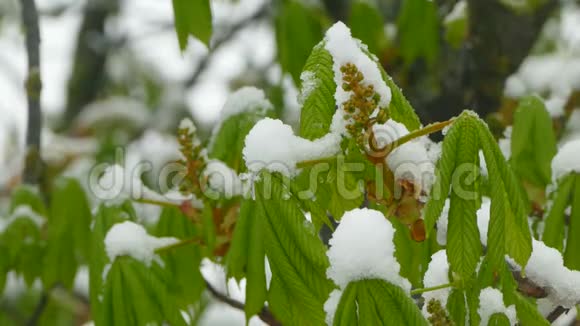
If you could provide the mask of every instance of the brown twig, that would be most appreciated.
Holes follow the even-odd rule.
[[[552,323],[558,319],[562,314],[567,312],[570,310],[558,305],[546,318],[548,322]]]
[[[40,36],[37,7],[34,0],[21,0],[22,14],[22,22],[25,32],[26,48],[28,60],[28,75],[25,84],[28,106],[28,117],[26,133],[26,159],[23,174],[23,182],[30,184],[38,184],[41,178],[43,165],[41,159],[40,153],[42,121],[41,104],[41,92],[42,86],[40,64]]]
[[[199,61],[198,65],[194,73],[186,80],[185,84],[188,88],[194,86],[201,75],[208,67],[211,60],[212,54],[216,52],[217,50],[231,39],[239,32],[252,23],[267,15],[271,4],[267,2],[253,14],[245,19],[232,25],[220,38],[215,40],[212,45],[209,53]]]
[[[205,280],[206,286],[209,292],[218,300],[232,307],[245,312],[245,305],[241,302],[231,298],[217,290],[211,283]],[[278,322],[267,307],[263,307],[261,311],[256,315],[265,323],[272,326],[278,326],[283,325],[279,321]]]

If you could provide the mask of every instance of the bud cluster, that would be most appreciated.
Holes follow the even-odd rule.
[[[194,194],[196,197],[201,198],[202,192],[201,186],[199,182],[200,178],[200,174],[206,164],[205,151],[196,133],[196,128],[190,120],[184,120],[180,125],[177,134],[177,138],[183,158],[179,163],[182,164],[185,170],[185,177],[180,185],[180,191],[187,194]]]
[[[340,68],[342,75],[343,82],[342,87],[344,91],[351,92],[351,97],[342,104],[346,113],[344,117],[345,120],[352,121],[346,127],[350,135],[356,140],[359,145],[364,146],[364,140],[365,131],[370,128],[373,122],[383,123],[388,119],[387,110],[382,108],[376,118],[372,118],[371,116],[378,106],[380,100],[380,96],[375,90],[373,84],[365,85],[363,82],[364,76],[353,63],[347,63]]]
[[[431,325],[438,326],[451,326],[455,324],[450,320],[447,314],[440,301],[435,299],[431,299],[427,305],[427,312],[431,315],[428,319]]]

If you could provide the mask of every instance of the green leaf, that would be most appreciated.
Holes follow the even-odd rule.
[[[366,279],[359,281],[349,283],[341,296],[334,318],[333,325],[427,325],[427,321],[423,317],[419,309],[412,299],[399,287],[382,280],[376,279]]]
[[[484,123],[479,120],[478,131],[487,167],[489,172],[491,205],[490,220],[488,230],[488,254],[492,266],[497,267],[505,264],[505,254],[509,255],[521,266],[525,266],[532,250],[531,235],[528,224],[528,207],[525,195],[512,169],[508,167],[502,154],[492,134]]]
[[[220,160],[239,173],[245,171],[246,169],[242,155],[242,151],[245,143],[245,138],[254,125],[260,120],[267,116],[270,108],[255,107],[245,109],[244,112],[229,117],[218,126],[220,130],[215,130],[208,151],[209,157]]]
[[[432,253],[436,252],[439,248],[435,237],[432,237],[426,241],[419,242],[412,240],[408,227],[395,218],[388,219],[396,230],[394,237],[395,252],[395,256],[401,267],[400,274],[411,282],[414,288],[423,288],[423,277],[426,270],[424,267],[429,265]]]
[[[545,220],[545,228],[542,237],[542,241],[548,246],[556,249],[562,252],[565,232],[565,210],[570,204],[571,199],[575,182],[575,175],[571,174],[566,176],[558,181],[556,190],[551,194],[552,204]]]
[[[439,24],[436,4],[432,1],[416,0],[407,0],[402,3],[402,7],[397,20],[397,26],[400,52],[407,65],[412,64],[416,59],[421,58],[425,59],[427,63],[433,64],[439,51]]]
[[[462,45],[466,38],[468,34],[469,25],[469,21],[467,11],[467,2],[464,1],[460,2],[456,2],[452,10],[453,14],[453,17],[450,17],[451,13],[447,15],[444,21],[445,33],[445,40],[452,46],[457,49]],[[458,13],[457,10],[462,10]]]
[[[574,180],[574,193],[572,201],[572,210],[568,230],[568,235],[566,245],[566,249],[564,253],[564,265],[569,268],[575,270],[580,270],[580,255],[578,255],[578,248],[580,248],[580,174],[575,173]]]
[[[431,189],[429,199],[423,211],[423,215],[425,226],[428,238],[431,235],[435,225],[441,214],[451,187],[453,173],[456,168],[457,153],[456,149],[462,134],[462,129],[452,127],[447,133],[443,141],[441,155],[436,168],[437,173],[435,181]]]
[[[278,321],[283,321],[284,324],[291,325],[308,325],[313,324],[312,320],[302,311],[300,306],[294,304],[294,302],[302,298],[292,296],[292,293],[276,274],[272,276],[268,293],[268,306]]]
[[[182,316],[178,307],[176,298],[168,292],[168,281],[172,275],[160,268],[157,264],[147,267],[143,263],[127,256],[116,258],[106,276],[103,300],[103,319],[107,325],[141,325],[154,324],[187,325]]]
[[[246,284],[246,302],[245,309],[247,321],[252,316],[260,312],[263,307],[266,300],[267,294],[265,267],[264,229],[264,225],[266,217],[262,207],[254,202],[250,202],[250,211],[248,216],[250,220],[247,249]]]
[[[511,140],[511,152],[510,163],[521,178],[532,183],[537,186],[544,187],[551,182],[551,162],[557,151],[556,138],[553,130],[551,117],[547,111],[542,100],[537,96],[527,96],[521,100],[514,114],[514,121]]]
[[[550,326],[550,324],[545,318],[538,310],[537,306],[535,302],[523,296],[517,291],[513,291],[513,298],[515,299],[515,303],[517,314],[517,318],[523,326],[524,325]]]
[[[387,41],[384,30],[384,23],[381,14],[374,5],[367,1],[360,0],[353,3],[350,12],[349,25],[351,29],[352,36],[359,39],[368,46],[368,48],[371,53],[378,54],[385,48]]]
[[[306,7],[299,1],[290,0],[283,2],[275,21],[276,39],[279,61],[283,71],[290,73],[296,85],[300,85],[300,76],[303,68],[309,57],[310,51],[319,41],[322,37],[323,33],[320,19],[310,9]]]
[[[186,49],[188,44],[188,38],[190,35],[198,39],[208,47],[212,32],[212,18],[209,0],[173,0],[173,7],[175,22],[175,26],[180,48],[182,51]]]
[[[134,210],[130,202],[127,201],[121,205],[109,205],[101,204],[94,218],[94,224],[90,237],[91,247],[91,251],[89,263],[89,278],[91,310],[96,325],[110,325],[111,323],[106,321],[104,310],[110,307],[103,306],[103,296],[111,296],[112,287],[103,288],[103,272],[109,260],[105,251],[104,239],[109,229],[115,224],[129,219],[135,221],[136,219]],[[122,300],[118,305],[123,305]]]
[[[447,253],[451,271],[455,272],[464,279],[468,279],[474,272],[482,252],[476,214],[477,208],[476,180],[467,180],[477,177],[479,169],[479,144],[476,123],[476,119],[467,115],[462,115],[451,128],[460,130],[461,134],[457,141],[455,149],[456,155],[455,168],[452,179],[452,190],[450,196],[450,202],[447,238]]]
[[[42,199],[38,190],[29,185],[20,185],[14,189],[11,195],[11,200],[9,213],[13,213],[18,206],[26,206],[30,207],[33,211],[43,216],[47,216],[47,211]]]
[[[296,198],[290,196],[289,189],[284,187],[281,177],[263,172],[260,176],[260,181],[255,184],[256,201],[265,211],[264,225],[265,251],[269,260],[273,275],[279,277],[285,288],[290,292],[287,297],[301,299],[292,301],[313,324],[324,324],[323,304],[326,300],[332,287],[331,283],[326,277],[326,270],[329,264],[325,251],[325,247],[312,227],[307,224]]]
[[[353,282],[348,284],[346,288],[343,292],[340,299],[339,303],[336,309],[333,321],[333,326],[348,325],[358,325],[357,310],[357,290],[358,284]]]
[[[510,326],[511,324],[508,318],[505,314],[501,313],[494,313],[490,318],[487,325],[490,326]]]
[[[311,140],[319,138],[323,136],[329,132],[332,118],[336,109],[334,95],[337,87],[334,80],[333,59],[331,55],[325,48],[325,43],[323,40],[314,47],[304,66],[304,76],[309,76],[309,82],[313,84],[308,94],[302,94],[303,98],[303,105],[300,118],[300,136]]]
[[[461,290],[453,288],[447,300],[446,308],[449,312],[449,316],[450,318],[456,326],[465,326],[466,316],[468,312],[466,305],[466,300],[465,293]]]
[[[198,301],[205,287],[205,283],[199,269],[202,257],[201,251],[198,245],[194,244],[190,244],[164,253],[162,256],[166,269],[171,275],[168,285],[171,293],[175,294],[181,307],[186,310],[191,303]],[[183,240],[200,238],[199,233],[192,222],[176,207],[167,207],[162,210],[160,218],[153,234],[158,237],[173,237]]]
[[[59,283],[68,288],[72,287],[78,265],[89,260],[90,228],[92,217],[88,201],[81,186],[77,180],[69,178],[56,179],[52,192],[50,216],[48,223],[48,242],[43,271],[43,283],[49,287]]]
[[[352,172],[357,172],[355,171],[349,171],[350,164],[341,161],[337,161],[336,165],[333,163],[327,177],[327,182],[330,188],[331,197],[328,203],[328,210],[337,221],[343,216],[345,212],[359,207],[363,203],[364,197],[359,182]]]

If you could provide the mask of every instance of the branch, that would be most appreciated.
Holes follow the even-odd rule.
[[[211,285],[212,284],[205,279],[206,286],[209,292],[218,300],[238,310],[245,311],[245,305],[241,302],[231,298],[224,294],[223,294]],[[280,322],[276,320],[267,307],[265,307],[258,313],[258,317],[265,323],[272,326],[281,326]]]
[[[41,178],[43,165],[40,154],[42,121],[41,104],[40,106],[42,82],[41,82],[40,59],[40,35],[37,9],[34,0],[21,0],[22,14],[22,22],[25,30],[26,48],[28,59],[28,74],[25,85],[28,107],[28,117],[26,135],[26,154],[25,167],[23,173],[23,179],[25,183],[32,184],[38,184]]]
[[[47,307],[50,295],[50,291],[52,291],[52,288],[41,293],[41,295],[32,315],[28,321],[26,323],[27,326],[33,326],[37,325],[40,318],[46,307]]]
[[[570,310],[558,305],[546,318],[548,322],[552,323],[556,321],[562,314],[567,312]]]
[[[213,52],[214,53],[221,47],[235,36],[239,32],[252,23],[266,16],[269,11],[270,6],[269,2],[267,2],[252,15],[234,24],[218,39],[213,42],[211,50],[208,54],[199,61],[197,68],[193,74],[185,83],[187,88],[194,86],[201,75],[208,67],[211,60]]]

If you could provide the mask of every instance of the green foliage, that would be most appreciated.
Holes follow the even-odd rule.
[[[90,227],[92,216],[86,196],[77,180],[62,178],[55,182],[50,205],[50,217],[48,221],[48,244],[46,254],[44,258],[43,283],[49,288],[57,284],[61,284],[68,288],[72,287],[78,266],[82,263],[86,263],[89,259],[90,237]]]
[[[505,314],[501,313],[494,313],[490,318],[487,325],[490,326],[507,326],[511,325],[511,324],[508,318]]]
[[[409,296],[399,287],[382,280],[374,279],[368,279],[350,283],[346,288],[342,294],[334,318],[333,325],[375,325],[379,324],[386,325],[428,325],[418,308]]]
[[[244,276],[246,279],[246,304],[245,309],[247,318],[257,314],[262,308],[267,296],[265,268],[264,229],[264,223],[266,218],[265,213],[261,205],[252,200],[243,200],[241,204],[240,210],[230,249],[226,258],[226,264],[228,275],[240,281]]]
[[[373,53],[380,54],[386,46],[387,40],[384,31],[384,23],[381,14],[376,7],[368,1],[360,0],[356,0],[352,5],[350,13],[349,25],[351,29],[352,36],[359,39],[368,46],[369,52]]]
[[[575,270],[580,270],[580,256],[578,255],[577,248],[580,248],[580,176],[576,175],[575,179],[574,194],[572,198],[572,208],[568,230],[568,235],[566,245],[566,249],[564,253],[564,264],[569,268]]]
[[[322,36],[321,18],[311,9],[304,6],[300,1],[294,0],[289,0],[283,2],[275,21],[276,39],[279,62],[284,72],[288,72],[292,77],[296,85],[300,85],[300,75],[305,64],[314,45],[318,43]]]
[[[302,94],[304,97],[300,120],[300,136],[309,139],[314,139],[319,138],[328,133],[336,105],[334,99],[335,90],[337,86],[334,80],[333,63],[332,55],[326,50],[324,41],[317,44],[313,49],[304,67],[304,71],[311,75],[311,81],[316,86],[307,94]]]
[[[511,140],[511,153],[510,162],[519,177],[540,187],[544,187],[551,182],[551,161],[557,151],[556,140],[552,126],[552,120],[541,99],[536,96],[528,96],[521,100],[514,114],[514,121]]]
[[[209,44],[212,32],[212,18],[209,0],[173,0],[173,9],[175,21],[175,29],[177,33],[180,48],[182,51],[187,48],[189,35],[195,37],[209,47]]]
[[[450,139],[454,140],[446,150],[454,150],[456,154],[454,174],[452,180],[452,190],[450,194],[450,205],[448,221],[447,244],[447,252],[451,270],[455,272],[462,278],[467,279],[473,274],[482,251],[479,236],[476,213],[477,207],[477,194],[476,189],[479,167],[479,142],[477,132],[477,119],[467,115],[462,115],[451,128],[450,132],[458,132],[458,135]]]
[[[181,308],[186,310],[192,301],[198,301],[205,286],[203,278],[199,269],[202,257],[200,247],[191,245],[174,249],[162,256],[166,271],[171,275],[167,280],[169,291],[174,294]],[[177,207],[167,207],[163,209],[153,235],[160,237],[174,237],[181,240],[200,239],[199,232],[191,222],[183,214]]]
[[[570,174],[560,179],[557,184],[558,186],[556,190],[551,195],[552,204],[545,221],[545,228],[542,238],[546,245],[558,249],[561,253],[563,250],[563,246],[565,230],[564,228],[565,222],[565,210],[570,204],[577,177],[575,174]]]
[[[249,108],[243,112],[232,116],[228,118],[219,125],[219,130],[214,130],[213,140],[209,148],[209,157],[222,161],[237,172],[243,172],[246,168],[243,161],[242,154],[245,138],[256,122],[260,120],[268,115],[268,108],[257,108]]]
[[[436,3],[432,1],[414,0],[407,0],[402,3],[402,7],[397,21],[399,45],[401,53],[407,64],[412,64],[417,58],[423,58],[428,64],[433,64],[439,50],[439,26]]]
[[[105,314],[110,312],[102,300],[105,293],[103,283],[104,283],[103,274],[105,267],[109,262],[105,249],[104,239],[108,231],[114,224],[122,222],[126,220],[135,220],[135,212],[130,202],[125,202],[120,205],[111,205],[101,204],[98,209],[94,217],[94,225],[91,230],[91,258],[89,262],[90,296],[91,309],[94,317],[95,325],[108,325],[107,321],[114,317]]]
[[[326,270],[329,264],[325,252],[324,245],[315,233],[313,227],[308,225],[296,199],[289,194],[289,189],[284,187],[282,179],[277,175],[271,175],[265,172],[261,174],[262,181],[256,184],[256,200],[265,212],[264,231],[265,250],[274,276],[284,283],[284,287],[279,287],[277,291],[287,291],[284,296],[300,300],[289,300],[300,309],[304,318],[310,320],[312,324],[323,324],[325,319],[322,307],[332,287],[331,283],[326,277]],[[272,310],[280,309],[272,306]]]
[[[115,259],[106,274],[106,278],[104,282],[103,301],[103,325],[148,325],[152,323],[161,324],[165,322],[171,325],[187,325],[183,318],[179,309],[174,303],[176,299],[167,291],[168,285],[166,281],[170,279],[170,275],[156,264],[148,266],[132,258],[123,256]]]
[[[488,255],[493,265],[498,266],[504,263],[504,258],[506,254],[513,258],[521,266],[525,266],[532,250],[531,235],[528,224],[527,217],[529,210],[524,193],[513,171],[508,167],[502,154],[487,126],[481,122],[478,126],[478,132],[482,146],[482,148],[489,174],[491,189],[491,206],[488,236]]]

